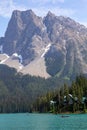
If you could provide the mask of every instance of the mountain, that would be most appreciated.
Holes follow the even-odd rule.
[[[15,10],[12,14],[10,21],[9,21],[7,29],[3,38],[0,38],[0,52],[1,52],[0,56],[1,64],[3,63],[16,68],[19,71],[25,74],[27,73],[32,75],[39,76],[47,78],[53,76],[55,76],[66,79],[72,79],[77,75],[82,74],[80,73],[87,74],[87,28],[84,26],[78,23],[69,17],[57,16],[49,11],[47,15],[43,18],[40,17],[35,14],[32,10],[22,11]],[[2,58],[4,57],[5,59]]]

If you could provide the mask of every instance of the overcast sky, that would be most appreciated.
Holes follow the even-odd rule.
[[[5,32],[10,18],[13,10],[27,10],[32,9],[38,16],[42,16],[42,17],[46,15],[48,11],[52,11],[51,12],[56,14],[57,16],[61,15],[66,16],[68,16],[72,18],[78,22],[83,24],[86,25],[87,25],[87,0],[0,0],[0,38],[2,35],[3,37]]]

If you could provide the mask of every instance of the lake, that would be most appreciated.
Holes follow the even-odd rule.
[[[46,114],[31,114],[27,113],[25,114],[0,114],[0,130],[87,130],[87,114],[71,114],[65,117],[62,117],[62,115]]]

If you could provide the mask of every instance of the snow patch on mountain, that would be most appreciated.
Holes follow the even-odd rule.
[[[13,53],[13,56],[18,57],[18,54],[17,53]]]
[[[42,55],[41,54],[41,58],[45,56],[46,52],[47,53],[51,46],[50,42],[46,47],[46,48],[43,49],[44,51]]]
[[[13,55],[11,55],[19,59],[19,61],[22,65],[23,60],[22,55],[18,55],[17,53],[13,53]]]
[[[0,64],[2,64],[8,59],[5,59],[1,61]]]
[[[10,56],[5,53],[2,54],[7,57],[8,59],[9,57]]]
[[[6,62],[8,60],[9,56],[8,55],[4,53],[5,54],[1,54],[3,58],[4,55],[6,57],[4,59],[0,61],[0,64],[4,64],[4,62]]]

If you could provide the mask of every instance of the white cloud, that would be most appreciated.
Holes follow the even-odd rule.
[[[32,1],[29,0],[29,2],[33,3],[37,4],[35,3],[42,5],[49,3],[51,4],[60,3],[64,3],[64,0],[30,0]]]
[[[72,15],[76,12],[74,10],[66,8],[64,9],[65,8],[60,8],[57,6],[56,6],[56,2],[58,5],[58,2],[64,3],[64,0],[42,0],[44,1],[40,0],[30,0],[32,1],[29,0],[29,3],[42,3],[42,5],[41,6],[37,6],[37,8],[35,5],[35,9],[33,5],[30,7],[29,5],[25,6],[20,4],[20,6],[17,2],[13,2],[13,0],[2,0],[4,1],[0,1],[0,16],[7,17],[9,17],[10,19],[13,10],[23,10],[21,11],[25,10],[29,9],[29,8],[33,10],[37,15],[41,16],[45,16],[46,15],[48,11],[50,11],[56,15],[73,16]],[[46,4],[48,5],[46,6],[43,5],[49,2],[51,2],[51,4],[52,5],[52,3],[55,4],[55,6],[48,6],[50,5],[50,4]]]
[[[2,0],[4,1],[0,1],[0,16],[6,17],[10,17],[12,13],[12,11],[17,9],[20,10],[25,10],[27,8],[22,5],[17,5],[17,4],[12,1],[14,0]]]
[[[65,16],[70,17],[75,14],[75,10],[69,9],[57,8],[58,7],[52,8],[46,8],[42,7],[38,9],[37,8],[33,8],[34,12],[38,15],[41,16],[45,16],[48,12],[49,11],[50,11],[56,15],[58,16],[62,15]]]
[[[60,2],[60,3],[64,3],[64,0],[52,0],[53,5],[54,4]]]

